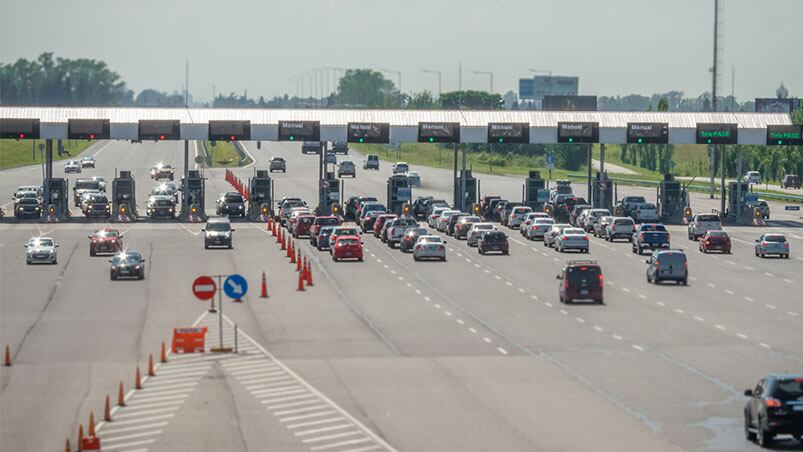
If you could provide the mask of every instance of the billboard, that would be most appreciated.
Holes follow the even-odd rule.
[[[801,99],[793,98],[755,98],[755,112],[770,113],[786,113],[788,114],[796,110],[801,108]]]
[[[548,95],[543,97],[542,110],[547,111],[597,111],[597,96],[578,96],[556,95]]]
[[[534,89],[535,83],[534,79],[519,79],[519,93],[518,98],[524,100],[534,100]]]
[[[698,123],[696,130],[696,144],[738,144],[738,125],[729,123],[725,124],[713,123]]]
[[[553,95],[576,96],[579,90],[579,77],[573,76],[536,76],[532,78],[524,79],[519,79],[519,98],[523,100],[538,100],[542,99],[546,96]]]

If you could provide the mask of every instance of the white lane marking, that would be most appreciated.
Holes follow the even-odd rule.
[[[725,328],[725,327],[721,325],[717,324],[715,324],[714,327],[720,330],[723,330],[724,332]]]
[[[376,259],[379,264],[380,262],[381,264],[382,260],[378,258]]]
[[[434,304],[434,307],[438,309],[441,309],[441,305],[439,304]]]
[[[521,293],[525,293],[525,289],[524,289],[520,287],[517,290]]]
[[[553,306],[552,304],[548,302],[544,302],[544,303],[547,307],[552,308]]]
[[[309,400],[305,400],[294,402],[276,405],[268,405],[266,408],[270,410],[287,408],[306,405],[314,403],[320,403],[320,400],[313,399]]]
[[[528,245],[524,243],[519,241],[519,240],[512,238],[511,239],[512,241],[524,247],[527,247]]]
[[[765,307],[769,309],[773,310],[777,309],[775,308],[777,307],[771,304],[765,304]]]
[[[510,281],[506,281],[506,285],[511,286],[514,284]]]
[[[490,274],[491,273],[490,270],[486,269],[484,269],[484,271],[486,274]]]
[[[106,436],[124,432],[140,430],[148,429],[158,427],[166,426],[169,423],[165,422],[159,422],[157,423],[120,428],[111,428],[103,429],[102,433],[98,436],[105,438]]]
[[[329,407],[326,405],[315,405],[311,406],[293,409],[274,412],[274,416],[282,416],[290,414],[294,414],[302,412],[309,411],[324,409],[326,409]]]
[[[430,297],[426,296],[424,296],[424,300],[428,302],[432,301],[431,300]]]
[[[400,281],[404,281],[404,277],[402,276],[398,276],[398,278]]]
[[[684,310],[680,309],[676,309],[678,308],[674,309],[675,312],[681,315],[682,315],[686,312]]]
[[[638,294],[637,297],[643,300],[645,300],[647,297],[646,296],[642,294]]]
[[[791,284],[795,283],[790,279],[786,278],[785,278],[783,280],[788,283]]]
[[[632,347],[637,350],[643,352],[645,350],[642,346],[635,344],[633,344]]]
[[[478,264],[476,263],[473,265],[477,268],[481,268],[482,267]]]
[[[407,287],[412,288],[412,283],[408,282],[406,283]]]
[[[415,289],[414,292],[418,295],[420,295],[422,293],[419,289]]]
[[[537,300],[539,299],[536,295],[532,294],[534,295],[530,295],[533,300]]]
[[[697,281],[698,279],[698,278],[691,276],[688,278],[691,279],[693,281]]]
[[[397,273],[395,270],[390,270],[390,273],[394,275]]]
[[[497,280],[501,280],[501,276],[499,275],[494,275],[494,276]]]
[[[446,311],[443,313],[447,316],[451,317],[453,315],[450,311]]]
[[[467,258],[465,258],[465,261],[469,263],[471,262],[471,260]]]
[[[389,266],[387,264],[383,264],[383,266],[385,269],[389,269]]]
[[[560,312],[560,313],[564,315],[568,315],[568,312],[562,309],[558,311]]]
[[[280,385],[287,384],[287,380],[292,380],[292,377],[286,375],[282,376],[274,377],[265,379],[263,383],[247,386],[244,387],[250,391],[252,390],[273,387]]]
[[[728,289],[726,289],[725,292],[729,295],[734,295],[734,292],[732,290]]]
[[[762,342],[758,344],[760,345],[760,346],[764,348],[768,348],[766,349],[772,348],[767,344]]]
[[[576,320],[580,323],[584,323],[586,322],[583,318],[577,317],[576,316]]]
[[[464,325],[465,323],[464,321],[458,318],[457,320],[456,318],[456,322],[461,325]]]
[[[623,338],[621,336],[614,334],[613,333],[612,337],[617,340],[623,340]]]
[[[336,414],[336,412],[332,410],[328,410],[320,412],[299,415],[282,418],[278,419],[283,423],[288,422],[292,422],[300,420],[309,419],[317,417],[327,416],[332,414]]]
[[[713,288],[717,287],[714,285],[716,284],[711,283],[706,283],[707,286]]]
[[[285,426],[289,429],[318,425],[329,423],[336,422],[344,420],[344,417],[335,417],[335,418],[320,420],[306,422],[302,423],[292,424]]]
[[[699,316],[694,316],[694,319],[700,322],[703,322],[704,320],[705,319]]]
[[[150,439],[146,440],[136,441],[125,443],[117,444],[109,446],[103,446],[104,451],[120,449],[127,448],[134,446],[145,445],[153,443],[157,440],[154,439]]]
[[[754,299],[750,297],[744,297],[745,300],[749,302],[754,302]]]
[[[150,410],[139,412],[128,412],[128,410],[122,414],[118,414],[114,417],[119,418],[126,418],[135,417],[152,414],[156,414],[169,412],[178,409],[178,405],[177,407],[163,408]]]
[[[737,336],[743,339],[748,339],[748,336],[742,333],[737,333]]]
[[[321,446],[310,447],[310,451],[322,450],[336,448],[349,445],[365,443],[371,440],[370,438],[364,438],[358,439],[338,442]]]
[[[731,265],[735,265],[736,263],[734,261],[726,260],[727,263]]]
[[[753,267],[749,266],[744,266],[744,269],[751,271],[754,271],[755,269]]]
[[[269,404],[279,402],[283,402],[287,401],[304,399],[312,397],[316,397],[316,395],[311,393],[306,393],[308,394],[303,394],[277,398],[271,399],[262,400],[261,403],[265,404]]]
[[[598,326],[594,326],[593,329],[599,332],[603,332],[604,331],[602,327]]]
[[[351,427],[351,424],[340,424],[342,425],[331,426],[318,428],[296,432],[295,431],[294,435],[299,436],[304,436],[319,433],[337,430]]]
[[[665,306],[665,303],[664,303],[660,301],[655,301],[656,305],[663,307]]]
[[[487,343],[491,343],[492,341],[491,339],[487,337],[483,337],[483,340]]]
[[[123,425],[138,424],[143,422],[142,419],[134,419],[130,420],[124,420],[122,421],[114,420],[114,425],[117,426]],[[170,414],[167,414],[158,416],[154,416],[149,418],[144,421],[153,421],[164,419],[172,418],[175,416],[175,412]],[[109,425],[108,423],[103,425]],[[96,431],[98,430],[96,426]],[[114,414],[113,417],[114,419]]]
[[[497,347],[497,349],[500,353],[504,355],[508,355],[508,353],[505,349],[501,347]]]
[[[629,288],[625,287],[624,287],[621,289],[625,292],[629,293],[632,291]]]
[[[773,277],[774,275],[772,273],[768,272],[764,272],[764,275],[768,277]]]
[[[132,439],[145,437],[154,436],[161,434],[163,430],[152,430],[147,432],[133,433],[128,435],[120,436],[114,436],[110,437],[107,431],[102,437],[104,444],[109,442],[113,442]],[[103,448],[106,449],[106,446]]]
[[[787,315],[794,316],[794,317],[798,316],[798,313],[796,312],[790,311],[786,311]]]
[[[303,439],[302,442],[306,444],[319,442],[334,439],[358,435],[362,434],[358,431],[354,430],[354,431],[331,434],[313,438]]]
[[[93,155],[93,157],[96,157],[103,151],[113,143],[111,141],[109,142],[96,152]]]
[[[458,253],[455,254],[459,257],[462,257],[462,254],[458,252]]]
[[[137,411],[137,410],[154,408],[167,407],[178,407],[184,403],[186,396],[185,398],[172,400],[159,401],[155,401],[151,403],[133,404],[128,404],[126,412]]]

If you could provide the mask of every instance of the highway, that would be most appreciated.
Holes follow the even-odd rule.
[[[447,262],[418,262],[365,234],[365,262],[337,262],[300,240],[302,252],[312,260],[314,286],[297,293],[297,274],[262,223],[237,222],[233,250],[203,250],[202,224],[163,221],[119,225],[128,249],[141,251],[147,260],[145,281],[109,281],[106,257],[89,258],[87,234],[104,223],[73,222],[55,225],[5,222],[0,227],[0,344],[11,348],[13,365],[0,370],[0,450],[61,450],[67,437],[74,443],[79,423],[86,428],[89,411],[101,420],[105,396],[115,401],[122,380],[129,402],[98,429],[104,450],[138,451],[371,450],[448,451],[483,450],[596,451],[759,450],[744,439],[742,423],[743,392],[767,373],[803,369],[803,220],[772,202],[773,220],[768,227],[725,227],[734,239],[733,255],[700,254],[681,226],[670,226],[673,245],[687,249],[691,279],[688,287],[646,283],[644,257],[631,254],[629,244],[592,239],[590,256],[601,263],[606,280],[604,305],[559,304],[555,276],[569,258],[505,228],[511,239],[511,256],[484,255],[449,236]],[[218,319],[189,289],[196,276],[237,273],[246,277],[251,288],[241,304],[224,299],[226,345],[234,345],[233,323],[238,326],[238,355],[170,355],[138,392],[133,390],[135,368],[145,371],[150,353],[156,357],[175,327],[208,326],[207,346],[218,345]],[[97,168],[82,175],[102,175],[110,182],[116,170],[134,170],[140,207],[153,185],[147,170],[160,160],[182,171],[183,143],[98,142],[85,152],[97,158]],[[243,181],[275,155],[287,158],[288,173],[273,173],[276,198],[298,195],[314,205],[317,197],[317,156],[302,156],[298,143],[246,143],[255,165],[234,171]],[[363,171],[358,154],[346,157],[357,162],[357,178],[344,180],[345,195],[370,194],[384,201],[390,164],[382,161],[380,171]],[[52,235],[60,245],[58,265],[26,267],[23,243],[36,234]],[[783,231],[791,242],[791,259],[759,259],[753,255],[753,240],[766,230]],[[451,198],[451,171],[415,167],[425,184],[412,194]],[[17,186],[41,181],[41,166],[0,172],[0,204],[7,203]],[[524,179],[480,174],[482,192],[519,200]],[[214,213],[214,198],[230,189],[222,169],[206,170],[206,213]],[[694,192],[691,205],[696,212],[719,208],[719,200]],[[620,187],[618,194],[655,197],[655,189]],[[803,446],[789,438],[779,439],[776,450],[802,450]],[[265,271],[271,297],[259,299],[259,280]],[[63,164],[56,163],[53,176],[61,177]]]

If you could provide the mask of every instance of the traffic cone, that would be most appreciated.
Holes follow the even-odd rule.
[[[125,406],[125,402],[124,387],[122,381],[121,381],[119,385],[118,396],[118,400],[117,405],[120,406]]]
[[[107,422],[111,422],[110,403],[110,398],[107,394],[105,401],[104,414],[104,421]]]
[[[97,436],[95,434],[95,428],[94,417],[93,412],[90,412],[88,428],[88,436],[91,437]]]
[[[149,354],[148,372],[148,376],[152,377],[155,376],[153,361],[153,357],[152,354]]]
[[[306,284],[309,286],[314,286],[313,281],[311,268],[311,264],[309,262],[308,264],[305,273],[306,280]]]
[[[140,370],[139,366],[136,367],[135,382],[135,389],[140,390],[142,389],[141,378]]]
[[[7,344],[5,350],[4,366],[6,367],[10,367],[11,365],[11,361],[10,348]]]
[[[65,452],[72,452],[71,446],[69,438],[66,439]]]
[[[161,345],[160,362],[162,363],[166,363],[167,361],[166,350],[165,343],[163,340]]]
[[[80,423],[78,433],[77,450],[80,452],[81,448],[81,444],[83,443],[84,436],[83,425],[81,424]]]
[[[299,271],[299,273],[302,269],[302,258],[300,250],[297,250],[296,265],[296,271]]]
[[[281,250],[285,250],[287,249],[286,246],[284,234],[281,232],[282,230],[280,229],[280,236]]]
[[[293,247],[293,243],[291,239],[288,239],[287,251],[286,256],[290,258],[291,258],[291,263],[295,263],[295,257]]]
[[[301,273],[299,273],[297,291],[304,291],[304,275]]]
[[[264,271],[262,273],[261,294],[260,298],[268,298],[266,275]]]

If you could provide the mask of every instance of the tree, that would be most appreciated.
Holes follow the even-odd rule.
[[[185,100],[182,95],[175,93],[171,95],[166,93],[151,89],[145,89],[139,93],[134,101],[134,105],[144,107],[180,107],[185,105]]]
[[[341,106],[377,108],[399,107],[399,94],[393,82],[387,79],[379,72],[368,69],[348,69],[339,81],[337,92],[337,103]]]
[[[665,112],[669,111],[669,104],[668,100],[666,96],[663,97],[662,96],[658,102],[657,109],[657,111],[661,112]]]
[[[428,91],[424,91],[419,93],[415,93],[411,98],[409,98],[406,104],[407,108],[414,109],[431,109],[435,108],[436,104],[431,93]]]
[[[493,94],[483,91],[477,91],[469,90],[467,91],[458,91],[443,93],[438,100],[440,104],[441,108],[448,109],[495,110],[503,108],[503,103],[501,95],[497,94]]]

